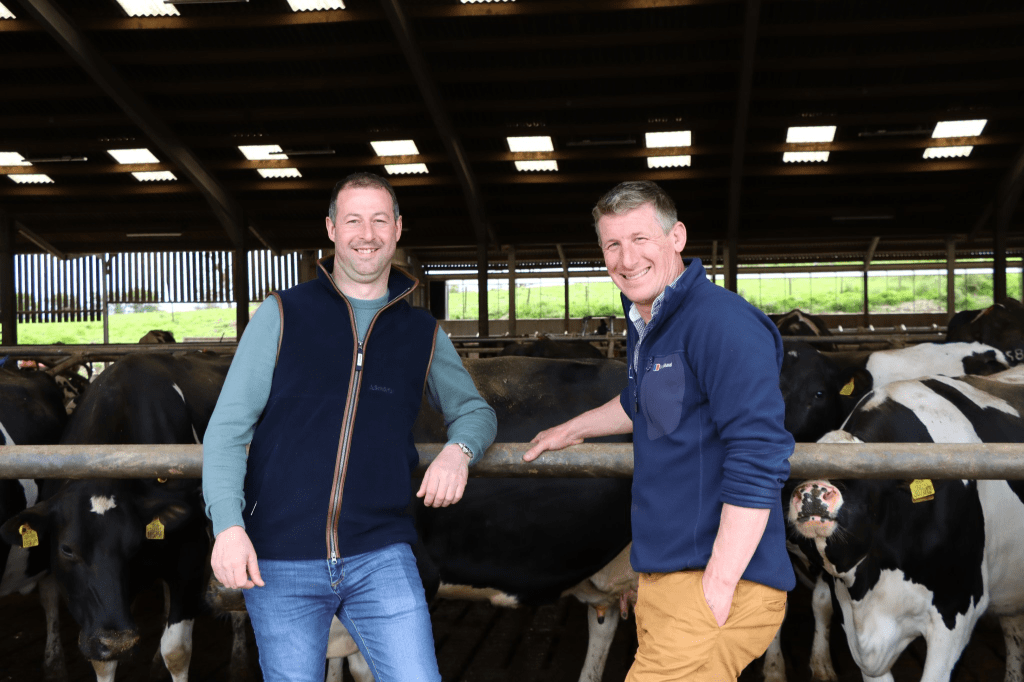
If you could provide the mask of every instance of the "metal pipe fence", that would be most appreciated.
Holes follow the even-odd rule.
[[[902,443],[838,444],[800,443],[790,459],[791,478],[982,479],[1024,479],[1024,443],[960,444]],[[0,478],[191,478],[200,476],[202,467],[202,445],[23,445],[0,447]],[[583,444],[544,454],[535,462],[525,463],[521,458],[531,445],[518,443],[496,443],[489,448],[480,462],[470,468],[470,476],[479,477],[630,477],[633,470],[632,444]],[[444,444],[418,444],[421,473],[440,451]]]

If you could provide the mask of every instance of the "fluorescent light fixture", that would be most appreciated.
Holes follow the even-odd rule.
[[[160,163],[159,159],[146,148],[139,148],[137,149],[117,149],[107,150],[107,153],[111,155],[119,164],[132,164],[155,163]]]
[[[149,171],[145,172],[133,172],[132,174],[139,182],[170,181],[177,180],[176,176],[170,171]]]
[[[370,143],[375,153],[379,156],[394,156],[417,155],[420,153],[414,141],[410,140],[370,141]]]
[[[31,165],[19,152],[0,152],[0,166],[26,166]]]
[[[833,142],[836,131],[836,126],[801,126],[801,127],[788,127],[786,143],[808,143]]]
[[[412,163],[410,164],[385,164],[385,169],[387,173],[393,175],[416,174],[427,174],[429,171],[425,163]]]
[[[529,171],[558,171],[557,160],[526,160],[522,161],[518,160],[514,162],[517,170],[522,172]]]
[[[958,157],[968,157],[973,149],[973,146],[949,146],[947,147],[930,147],[924,150],[923,159],[951,158]]]
[[[238,148],[248,160],[288,159],[288,157],[283,153],[282,148],[278,145],[240,145]]]
[[[280,178],[303,177],[297,168],[261,168],[257,171],[262,177],[270,179],[275,178]]]
[[[687,167],[691,166],[691,155],[678,155],[674,156],[647,157],[648,169],[662,168],[670,168]]]
[[[116,0],[119,4],[130,17],[173,16],[181,16],[173,4],[166,3],[161,0]]]
[[[16,19],[15,15],[6,7],[0,2],[0,19]]]
[[[978,119],[976,120],[946,121],[941,121],[937,123],[932,134],[932,138],[962,137],[975,136],[980,135],[987,123],[987,119]]]
[[[26,162],[30,164],[49,163],[83,162],[88,160],[88,157],[84,156],[62,155],[64,156],[42,157],[34,157],[26,160]]]
[[[549,152],[554,151],[552,139],[550,136],[521,136],[517,137],[507,137],[507,141],[511,152]]]
[[[182,232],[148,232],[146,233],[126,233],[125,237],[132,238],[164,237],[182,237]]]
[[[16,174],[12,175],[7,175],[10,179],[19,184],[53,184],[54,182],[48,175],[42,174]]]
[[[692,146],[692,135],[690,130],[684,131],[675,131],[651,132],[645,133],[646,148],[679,147]]]
[[[340,0],[288,0],[288,4],[294,12],[304,11],[319,11],[345,9],[344,1]]]
[[[810,152],[784,152],[783,157],[783,163],[818,162],[827,162],[829,157],[829,151],[812,151]]]
[[[487,3],[496,2],[515,2],[515,0],[459,0],[463,4]]]

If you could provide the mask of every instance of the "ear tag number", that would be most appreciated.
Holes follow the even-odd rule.
[[[24,524],[19,527],[19,533],[22,537],[22,547],[27,549],[33,547],[38,546],[39,544],[38,534],[27,524]]]
[[[855,383],[853,378],[851,377],[847,383],[842,387],[839,393],[843,396],[848,396],[852,395],[855,387]]]
[[[157,516],[151,523],[146,526],[146,539],[153,540],[163,540],[165,536],[165,530],[164,526]]]
[[[935,490],[931,479],[915,479],[910,484],[910,488],[912,496],[912,501],[915,503],[929,501],[934,498]]]

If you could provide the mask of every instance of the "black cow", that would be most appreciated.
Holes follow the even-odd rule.
[[[982,310],[961,311],[952,318],[947,327],[947,341],[977,341],[1002,350],[1012,364],[1024,363],[1024,304],[1013,299],[1006,299],[1001,302]]]
[[[151,330],[139,339],[139,344],[153,344],[176,343],[175,337],[172,332],[164,330]]]
[[[817,480],[800,483],[789,498],[788,515],[792,538],[809,560],[827,572],[852,653],[865,678],[892,679],[888,672],[903,649],[919,635],[927,640],[927,652],[922,681],[948,681],[953,667],[967,643],[979,616],[987,609],[999,618],[1006,638],[1007,656],[1006,681],[1021,680],[1024,636],[1024,585],[1019,576],[1024,556],[1024,487],[1018,482],[994,481]],[[935,442],[939,443],[1024,442],[1024,368],[1017,368],[989,377],[932,377],[893,383],[868,393],[839,431],[829,433],[819,442]]]
[[[21,541],[19,528],[31,527],[48,553],[51,569],[73,617],[80,624],[79,649],[92,662],[99,679],[112,680],[118,657],[135,645],[139,636],[130,608],[134,596],[156,578],[167,584],[167,623],[159,650],[174,682],[187,679],[193,621],[200,607],[207,571],[209,543],[198,481],[193,479],[147,480],[107,479],[99,480],[46,481],[40,496],[42,501],[15,516],[0,528],[0,535],[12,545]],[[211,354],[189,353],[179,355],[130,355],[110,366],[91,384],[65,428],[62,444],[200,443],[231,359]]]
[[[525,343],[516,342],[505,346],[499,356],[522,356],[553,359],[604,358],[602,352],[588,341],[582,340],[555,341],[548,336],[544,336],[534,341]]]
[[[54,444],[59,441],[67,419],[61,390],[49,375],[41,371],[0,369],[0,445]],[[54,581],[46,577],[48,557],[41,547],[22,547],[31,543],[20,536],[14,545],[0,544],[0,597],[16,592],[27,593],[38,584],[42,603],[46,614],[47,632],[44,660],[44,677],[48,680],[66,679],[67,675],[59,634],[57,587]],[[0,479],[0,523],[7,521],[36,503],[38,496],[38,483],[31,479]]]
[[[966,374],[987,375],[1006,370],[1011,364],[998,349],[979,343],[922,344],[900,349],[880,351],[860,351],[849,353],[822,353],[808,344],[784,340],[785,355],[780,376],[780,388],[786,404],[786,427],[798,442],[812,442],[826,433],[837,428],[863,395],[872,389],[896,381],[931,375],[958,376]]]
[[[831,337],[832,335],[827,325],[821,317],[809,314],[795,308],[782,316],[771,316],[782,336],[806,336]],[[837,346],[833,343],[823,343],[814,345],[821,350],[835,351]]]

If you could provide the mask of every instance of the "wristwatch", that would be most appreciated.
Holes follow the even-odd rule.
[[[468,458],[472,459],[474,455],[473,451],[466,445],[462,443],[455,443]]]

